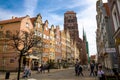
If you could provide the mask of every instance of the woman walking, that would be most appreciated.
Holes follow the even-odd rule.
[[[101,80],[105,80],[104,71],[103,71],[101,66],[99,66],[97,74],[98,75],[98,79]]]

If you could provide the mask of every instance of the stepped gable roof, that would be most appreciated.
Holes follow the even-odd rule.
[[[4,20],[0,21],[0,24],[6,24],[10,23],[19,22],[24,18],[26,17],[18,17],[20,18],[16,17],[12,19]]]

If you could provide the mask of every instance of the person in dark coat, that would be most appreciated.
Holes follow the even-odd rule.
[[[83,77],[84,76],[82,72],[83,70],[81,64],[79,64],[78,75],[79,77],[80,73]]]
[[[76,61],[75,68],[75,75],[78,76],[79,66],[79,65]]]
[[[117,69],[113,68],[112,70],[116,78],[116,80],[120,80],[119,77],[119,71],[118,73]]]
[[[93,62],[91,63],[90,64],[90,77],[91,75],[95,76],[94,72],[94,68],[95,66]]]
[[[47,66],[48,74],[50,72],[51,64],[47,64]]]

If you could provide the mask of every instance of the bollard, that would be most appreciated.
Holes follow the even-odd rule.
[[[5,77],[5,79],[9,79],[10,75],[10,73],[11,72],[7,71]]]

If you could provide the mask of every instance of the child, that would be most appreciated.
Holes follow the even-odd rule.
[[[104,72],[100,66],[98,69],[98,71],[97,73],[99,80],[105,80],[104,73]]]

